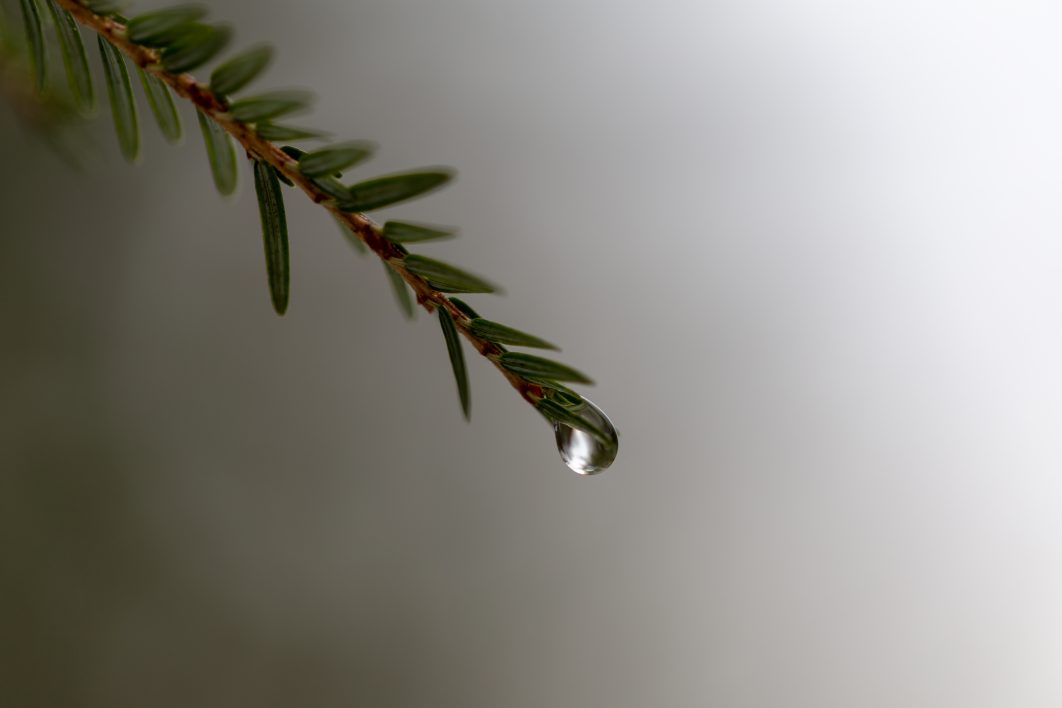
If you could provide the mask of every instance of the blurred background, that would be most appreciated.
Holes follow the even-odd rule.
[[[295,122],[382,144],[363,177],[422,165],[455,164],[461,177],[450,190],[380,215],[462,226],[460,239],[417,249],[497,279],[507,296],[468,298],[483,314],[564,344],[563,358],[598,380],[589,392],[623,432],[619,461],[601,477],[579,478],[560,463],[548,427],[483,360],[472,356],[473,422],[463,422],[438,325],[423,315],[403,321],[378,261],[357,256],[322,209],[289,197],[294,294],[287,317],[272,314],[249,170],[234,201],[216,196],[192,113],[184,107],[185,145],[166,146],[142,103],[143,160],[123,165],[104,106],[85,174],[69,171],[0,106],[3,153],[0,241],[0,700],[4,706],[388,707],[999,707],[1062,705],[1062,11],[1057,1],[664,0],[654,3],[488,0],[210,1],[216,16],[237,27],[236,47],[270,40],[280,56],[259,88],[311,86],[321,97],[313,115]]]

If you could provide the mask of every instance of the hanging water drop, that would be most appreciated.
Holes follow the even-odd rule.
[[[608,417],[595,404],[583,398],[583,405],[570,411],[605,434],[607,441],[560,422],[554,422],[555,437],[560,455],[567,466],[576,473],[587,476],[597,474],[608,468],[616,458],[618,451],[618,433]]]

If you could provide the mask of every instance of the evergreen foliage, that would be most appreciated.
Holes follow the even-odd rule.
[[[580,429],[604,441],[608,437],[578,414],[587,405],[580,395],[558,382],[592,383],[588,377],[566,365],[534,355],[508,351],[507,346],[558,349],[543,339],[483,318],[461,299],[447,297],[447,293],[497,293],[494,283],[448,263],[409,252],[405,246],[454,236],[456,229],[391,220],[380,227],[364,213],[417,198],[443,187],[454,177],[451,169],[435,167],[388,175],[346,184],[341,173],[372,157],[376,145],[366,141],[344,141],[305,151],[287,143],[328,138],[322,131],[285,124],[286,117],[308,109],[313,99],[311,92],[296,90],[244,94],[274,59],[269,45],[254,45],[220,62],[203,84],[187,73],[221,57],[234,35],[229,26],[209,22],[205,6],[188,4],[126,17],[124,4],[102,0],[19,0],[25,39],[22,49],[33,86],[42,103],[60,93],[58,83],[75,111],[87,116],[95,106],[95,95],[81,32],[82,27],[96,34],[111,113],[121,153],[129,162],[139,158],[140,130],[128,64],[133,66],[159,129],[169,142],[178,142],[182,132],[174,97],[194,104],[215,186],[223,196],[235,192],[238,169],[234,139],[249,156],[261,219],[269,294],[275,311],[283,316],[289,304],[290,264],[282,184],[296,188],[331,211],[347,237],[364,253],[372,251],[381,258],[403,313],[412,318],[416,303],[438,315],[464,415],[470,416],[470,390],[460,336],[464,336],[480,354],[492,361],[524,398],[552,422]],[[64,83],[47,63],[50,56],[62,56]],[[0,26],[7,37],[14,28]],[[0,13],[0,25],[10,22]]]

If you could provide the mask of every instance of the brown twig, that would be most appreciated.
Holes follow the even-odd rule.
[[[429,312],[442,306],[450,313],[459,330],[480,354],[491,361],[525,400],[533,405],[544,396],[543,387],[518,376],[501,365],[498,358],[504,351],[500,346],[476,336],[470,329],[471,319],[444,294],[434,290],[426,280],[406,269],[402,261],[404,255],[395,244],[383,237],[380,227],[364,214],[341,211],[330,196],[300,172],[296,160],[282,151],[277,145],[259,136],[252,126],[234,120],[229,112],[227,103],[189,73],[175,74],[167,71],[161,63],[158,51],[133,43],[128,39],[125,26],[112,18],[98,15],[75,0],[57,0],[58,4],[71,14],[77,22],[95,31],[137,65],[166,83],[179,96],[189,101],[201,112],[214,121],[242,145],[250,157],[269,163],[281,174],[300,188],[310,199],[326,208],[408,283],[415,293],[419,304]]]

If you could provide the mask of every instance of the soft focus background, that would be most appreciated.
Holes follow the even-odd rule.
[[[1030,1],[663,0],[653,3],[490,0],[212,1],[217,16],[237,27],[237,45],[272,40],[280,58],[260,87],[314,86],[321,100],[307,123],[383,146],[365,176],[419,165],[455,164],[462,176],[454,188],[390,213],[464,228],[461,239],[421,249],[499,280],[509,294],[473,300],[485,314],[565,344],[563,358],[599,380],[590,393],[623,431],[621,457],[607,475],[580,479],[559,463],[548,428],[483,360],[472,360],[473,423],[462,422],[439,327],[422,314],[412,326],[400,317],[379,264],[356,255],[322,211],[292,197],[293,303],[285,319],[271,313],[249,173],[234,204],[215,195],[192,114],[185,109],[186,145],[167,147],[145,112],[143,163],[123,165],[107,119],[93,129],[99,146],[84,176],[67,170],[0,108],[4,144],[0,220],[0,704],[13,707],[580,707],[1060,707],[1062,698],[1062,4]]]

